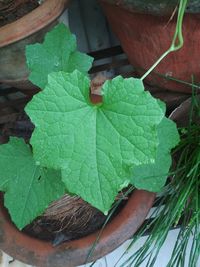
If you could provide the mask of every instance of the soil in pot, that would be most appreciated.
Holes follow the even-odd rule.
[[[84,236],[89,234],[97,230],[102,226],[105,221],[106,217],[99,211],[84,201],[79,197],[66,194],[60,199],[52,203],[46,210],[43,215],[34,220],[32,223],[24,228],[23,232],[33,237],[43,240],[50,241],[54,246],[66,241],[77,239]]]
[[[13,22],[18,19],[19,19],[30,12],[31,11],[39,6],[38,0],[2,0],[4,1],[0,1],[0,27],[12,22]]]
[[[42,240],[49,241],[55,246],[67,241],[81,238],[101,229],[109,216],[110,216],[109,220],[116,216],[126,203],[129,198],[125,196],[125,191],[118,194],[117,200],[122,200],[116,210],[110,215],[105,216],[104,214],[83,200],[79,197],[75,196],[71,196],[67,194],[58,200],[53,202],[40,217],[36,218],[32,223],[24,228],[23,232],[31,236]]]

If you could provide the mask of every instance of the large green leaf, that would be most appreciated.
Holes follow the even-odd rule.
[[[60,172],[46,169],[36,165],[29,146],[25,144],[23,139],[11,138],[10,142],[0,146],[0,190],[5,192],[4,201],[5,199],[5,205],[8,209],[12,219],[19,229],[21,229],[44,211],[45,208],[54,200],[60,197],[64,194],[64,186],[61,180]]]
[[[76,38],[65,25],[61,23],[62,24],[57,25],[53,30],[46,34],[43,44],[35,44],[26,46],[26,53],[27,65],[31,72],[29,78],[34,84],[43,89],[47,82],[47,78],[48,74],[52,72],[56,72],[62,70],[67,72],[71,72],[77,69],[82,72],[86,73],[91,67],[93,59],[85,54],[81,53],[76,50]]]
[[[159,192],[165,184],[172,161],[170,152],[172,148],[178,144],[179,140],[179,135],[176,126],[174,122],[166,118],[164,118],[158,126],[158,130],[159,144],[155,163],[150,164],[146,164],[139,166],[133,168],[132,180],[132,184],[137,188],[155,192]]]
[[[62,176],[68,190],[71,192],[79,195],[94,206],[106,213],[113,202],[118,191],[127,185],[130,181],[130,174],[129,170],[130,166],[154,162],[158,145],[157,130],[157,126],[164,116],[162,108],[154,98],[147,92],[145,92],[141,80],[132,78],[128,79],[124,79],[120,76],[111,81],[107,81],[103,87],[103,104],[94,105],[90,102],[89,93],[89,79],[78,71],[74,71],[73,73],[69,74],[62,72],[49,74],[48,84],[43,91],[34,96],[31,102],[29,102],[26,108],[27,113],[36,127],[32,136],[31,141],[35,158],[39,164],[49,168],[62,169]]]

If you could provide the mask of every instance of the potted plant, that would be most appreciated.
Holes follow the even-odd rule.
[[[117,77],[103,85],[102,100],[98,105],[91,102],[89,89],[90,83],[87,72],[91,65],[92,59],[76,50],[75,38],[62,23],[48,33],[43,44],[29,45],[26,50],[27,62],[30,69],[30,80],[42,89],[28,104],[25,109],[35,126],[29,145],[25,143],[23,139],[11,138],[9,142],[0,146],[0,164],[1,168],[0,187],[4,194],[1,203],[1,248],[9,254],[27,263],[40,266],[75,266],[89,260],[94,260],[102,256],[118,246],[135,232],[145,217],[151,205],[155,195],[144,190],[155,192],[161,189],[165,182],[171,162],[170,149],[176,145],[179,139],[175,124],[165,117],[165,105],[146,92],[140,79]],[[95,233],[79,240],[68,241],[54,248],[50,243],[32,238],[19,231],[11,222],[3,205],[8,208],[11,219],[20,230],[36,217],[41,214],[52,201],[62,196],[66,191],[78,195],[98,209],[107,214],[118,192],[130,184],[139,189],[134,191],[126,205],[116,217],[106,226],[94,251],[88,259],[89,253],[99,234]],[[146,172],[152,172],[151,178],[146,179]],[[164,163],[160,167],[160,159]],[[12,166],[8,165],[12,160]]]
[[[179,1],[182,5],[182,1],[152,0],[149,1],[145,0],[138,1],[134,0],[130,1],[100,0],[101,4],[111,26],[114,32],[119,39],[123,48],[127,55],[131,63],[135,68],[139,75],[143,75],[157,59],[162,54],[169,48],[176,24],[176,19]],[[191,81],[191,75],[195,77],[196,84],[198,85],[200,74],[199,62],[198,61],[200,36],[199,17],[200,6],[199,1],[191,0],[187,5],[185,17],[183,25],[184,33],[184,46],[181,50],[171,54],[163,60],[145,80],[145,82],[151,85],[175,91],[190,93],[192,88]],[[182,81],[181,83],[175,80]]]
[[[15,1],[11,0],[0,1],[0,62],[1,67],[0,78],[0,83],[4,83],[24,90],[28,93],[30,89],[36,89],[36,87],[28,81],[28,70],[25,61],[25,46],[29,44],[42,41],[46,32],[47,32],[59,22],[57,20],[67,6],[69,2],[68,0],[60,0],[56,1],[52,0],[41,1],[35,0],[30,1],[24,0],[19,0]],[[42,4],[38,5],[40,1]]]
[[[97,259],[114,249],[132,235],[143,221],[156,194],[145,191],[157,192],[163,187],[171,164],[170,150],[178,143],[179,138],[175,123],[165,117],[165,104],[152,97],[149,92],[145,91],[142,80],[133,78],[125,79],[120,76],[106,82],[102,88],[102,99],[97,103],[93,103],[90,96],[90,81],[87,74],[92,62],[91,58],[84,54],[76,51],[76,45],[75,38],[64,25],[60,24],[47,34],[43,44],[29,45],[26,50],[27,64],[30,70],[30,80],[42,89],[26,106],[25,110],[35,127],[28,145],[22,138],[11,138],[9,142],[0,146],[0,190],[4,192],[1,204],[0,226],[1,236],[0,240],[1,248],[9,254],[25,262],[38,266],[73,266]],[[126,205],[112,221],[108,223],[100,236],[96,233],[80,239],[66,242],[54,248],[52,244],[32,238],[19,231],[41,214],[51,202],[63,196],[66,192],[77,195],[107,215],[116,198],[118,192],[130,185],[137,188],[130,197]],[[8,220],[9,216],[2,204],[8,209],[11,219],[19,230]],[[94,245],[94,254],[90,252]]]

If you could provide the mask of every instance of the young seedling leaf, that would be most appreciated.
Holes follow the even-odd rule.
[[[176,126],[174,122],[166,118],[164,118],[158,126],[158,130],[159,144],[155,163],[141,165],[133,168],[132,180],[132,184],[137,188],[146,190],[154,192],[158,192],[162,189],[165,184],[172,161],[170,152],[172,148],[173,148],[178,144],[179,140],[179,135]]]
[[[60,197],[64,194],[64,186],[61,180],[60,172],[46,169],[36,165],[29,146],[21,139],[15,138],[11,138],[9,143],[0,146],[0,170],[1,168],[0,177],[0,190],[5,192],[4,199],[5,206],[7,207],[13,221],[19,229],[21,229],[44,211],[45,208],[54,200]]]
[[[67,189],[71,192],[81,196],[85,200],[105,213],[108,211],[115,198],[118,191],[128,185],[130,181],[130,174],[129,170],[130,166],[135,165],[147,164],[155,161],[156,153],[158,144],[157,131],[157,126],[164,116],[163,111],[157,101],[149,93],[144,91],[142,82],[138,79],[130,78],[125,80],[120,76],[112,80],[105,83],[103,87],[103,103],[96,105],[92,104],[89,97],[89,87],[90,83],[88,77],[77,71],[72,72],[74,73],[68,74],[63,72],[53,73],[49,75],[48,84],[43,91],[34,96],[31,102],[29,102],[26,108],[27,113],[36,127],[32,136],[31,142],[35,159],[42,165],[49,168],[62,169],[62,177]]]
[[[57,25],[53,30],[46,34],[43,44],[35,44],[26,46],[26,55],[27,63],[30,73],[29,80],[42,89],[44,88],[47,82],[47,78],[48,74],[52,72],[56,72],[62,70],[67,72],[71,72],[77,69],[86,74],[91,67],[93,59],[85,54],[77,51],[76,44],[76,38],[65,25],[61,23],[62,24]]]

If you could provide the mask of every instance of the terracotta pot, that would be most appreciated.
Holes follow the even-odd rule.
[[[0,82],[13,86],[17,88],[25,90],[36,89],[34,85],[28,81],[28,70],[26,66],[25,51],[25,46],[29,44],[42,41],[47,31],[57,24],[57,18],[60,16],[67,6],[70,0],[46,0],[43,4],[26,15],[14,22],[8,24],[0,28],[0,64],[1,68],[0,75]]]
[[[156,16],[148,14],[143,14],[139,13],[135,10],[131,9],[131,12],[122,6],[108,4],[106,0],[101,0],[102,7],[114,32],[119,39],[123,48],[129,59],[131,64],[135,67],[138,74],[141,77],[170,46],[175,29],[176,21],[176,16],[170,19],[170,15],[166,16]],[[186,13],[184,19],[183,27],[184,43],[183,48],[168,55],[149,76],[145,79],[146,83],[159,87],[175,91],[186,92],[191,92],[191,87],[165,78],[171,76],[180,80],[191,83],[192,75],[194,76],[195,83],[200,82],[199,46],[200,38],[200,15],[196,14]]]
[[[120,212],[105,228],[101,236],[99,241],[95,247],[94,251],[89,259],[87,259],[92,247],[98,236],[98,232],[77,240],[66,242],[58,246],[54,247],[49,242],[41,241],[26,235],[16,229],[16,228],[10,220],[9,216],[6,210],[3,206],[3,197],[0,198],[0,249],[16,259],[28,264],[40,267],[74,267],[83,264],[88,260],[91,262],[101,257],[110,252],[132,236],[143,222],[148,212],[151,207],[155,197],[155,194],[140,190],[135,190],[126,205]]]

